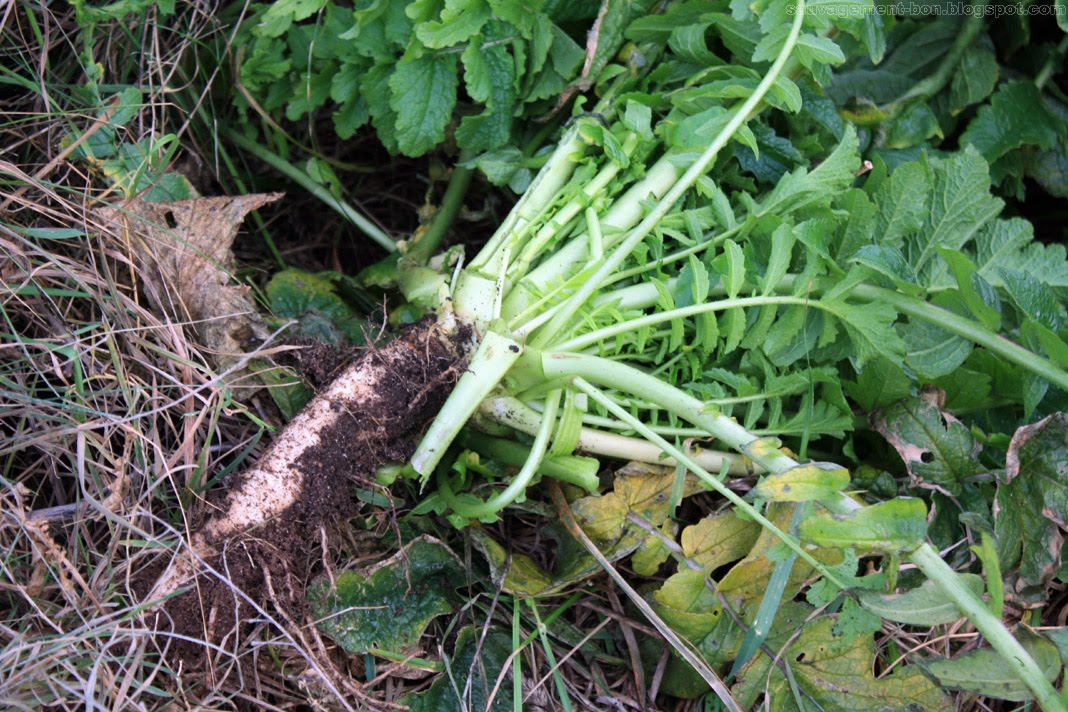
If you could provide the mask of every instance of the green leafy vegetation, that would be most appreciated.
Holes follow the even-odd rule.
[[[224,8],[213,33],[197,34],[171,80],[142,79],[99,38],[132,41],[128,21],[169,22],[176,9],[164,3],[77,4],[68,22],[85,78],[55,91],[61,151],[98,186],[91,198],[138,216],[137,203],[161,204],[161,229],[176,231],[171,208],[220,186],[245,194],[291,180],[300,208],[256,215],[251,243],[212,258],[253,289],[269,329],[242,342],[250,363],[271,398],[246,397],[180,288],[143,274],[129,223],[56,234],[58,192],[33,171],[9,172],[3,209],[29,191],[47,208],[0,224],[14,267],[4,271],[6,342],[12,352],[47,354],[27,368],[4,360],[0,374],[12,401],[68,414],[50,475],[35,471],[30,411],[14,406],[4,420],[3,498],[18,528],[4,569],[49,580],[71,606],[82,563],[100,555],[80,539],[68,554],[32,524],[51,480],[77,471],[69,489],[46,500],[122,498],[127,485],[103,476],[132,457],[146,480],[139,500],[156,509],[112,538],[145,550],[189,550],[156,568],[208,567],[164,593],[200,597],[171,635],[231,651],[240,678],[247,634],[268,651],[255,665],[279,674],[278,703],[400,703],[416,710],[595,709],[635,704],[667,709],[1017,709],[1065,710],[1063,605],[1068,531],[1068,255],[1062,223],[1068,125],[1064,17],[994,16],[981,0],[966,15],[894,16],[869,0],[517,2],[513,0],[280,0]],[[157,344],[167,363],[123,380],[111,305],[66,334],[110,344],[76,360],[62,336],[16,311],[20,299],[70,300],[72,314],[126,268],[121,321],[136,332],[141,291],[210,353]],[[204,493],[253,452],[254,441],[235,456],[198,423],[226,418],[254,428],[287,427],[272,439],[304,448],[270,474],[298,484],[292,502],[281,484],[244,494],[256,477],[231,478],[229,500],[263,503],[238,536],[196,547],[232,510]],[[206,382],[176,399],[176,421],[84,466],[85,440],[113,406],[98,404],[100,384],[139,421],[147,384],[160,372],[167,383]],[[108,278],[65,280],[47,255],[80,237]],[[346,358],[379,377],[307,403],[322,377],[343,374]],[[144,121],[154,88],[188,113],[179,129]],[[197,183],[180,172],[178,159],[212,144],[216,179]],[[39,631],[26,587],[2,630]],[[1,76],[43,102],[29,63]],[[145,520],[191,531],[185,549],[169,534],[140,534]],[[39,37],[38,9],[17,6],[26,36]],[[176,667],[200,656],[160,648],[152,657]],[[340,419],[322,431],[300,430],[319,411]],[[210,671],[193,688],[232,690]],[[20,705],[37,692],[27,677],[15,689]],[[155,681],[161,699],[189,691]],[[131,588],[127,609],[159,605],[139,598]],[[282,359],[277,339],[304,356]],[[203,514],[183,516],[204,495]]]

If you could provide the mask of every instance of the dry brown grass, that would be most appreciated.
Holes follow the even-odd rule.
[[[232,707],[242,698],[263,706],[297,700],[279,679],[243,673],[226,650],[213,687],[203,687],[167,665],[165,654],[172,641],[147,634],[139,615],[138,585],[147,570],[162,566],[184,537],[186,513],[200,491],[255,454],[263,430],[250,415],[263,404],[239,405],[214,371],[189,325],[165,319],[146,307],[134,261],[117,233],[93,219],[93,210],[116,195],[108,182],[71,156],[69,136],[99,131],[108,122],[74,98],[83,79],[77,54],[84,49],[71,9],[8,4],[0,15],[3,60],[28,82],[19,90],[8,90],[0,142],[0,397],[0,708],[155,709],[175,701],[179,706]],[[108,23],[98,26],[91,41],[105,75],[151,87],[172,85],[192,36],[213,31],[208,7],[191,7],[175,32],[162,32],[150,14],[139,24]],[[129,141],[164,130],[184,131],[164,93],[146,92],[148,99],[135,119],[119,130],[118,140]],[[140,57],[131,57],[131,39],[139,42]]]

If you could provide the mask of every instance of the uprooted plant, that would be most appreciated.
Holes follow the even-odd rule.
[[[669,61],[648,76],[619,72],[590,112],[577,111],[546,161],[494,235],[471,260],[456,248],[431,258],[436,242],[418,242],[396,263],[395,281],[409,303],[431,315],[382,348],[367,351],[290,423],[156,584],[154,596],[173,594],[193,581],[202,564],[261,539],[270,548],[284,526],[319,521],[312,507],[338,498],[335,478],[356,463],[384,484],[411,477],[427,492],[420,510],[447,514],[456,525],[497,520],[506,508],[521,504],[544,476],[565,484],[580,524],[593,525],[602,544],[648,540],[697,570],[695,597],[711,585],[692,556],[676,549],[664,514],[697,488],[718,493],[767,536],[762,553],[779,546],[767,595],[730,613],[756,621],[723,657],[754,696],[753,655],[766,641],[789,581],[822,578],[824,606],[845,590],[850,606],[892,621],[895,614],[868,589],[894,582],[901,557],[924,573],[942,606],[969,619],[1043,709],[1064,710],[1048,666],[1036,662],[1035,646],[1009,632],[1000,616],[1004,595],[996,560],[984,555],[988,601],[927,542],[929,511],[922,500],[891,496],[871,505],[849,492],[850,474],[809,454],[810,441],[853,429],[853,403],[871,413],[919,483],[935,491],[944,507],[975,495],[984,469],[927,450],[891,424],[892,406],[925,384],[923,417],[979,450],[971,434],[943,412],[946,394],[965,403],[967,373],[996,383],[997,399],[1031,413],[1068,392],[1068,348],[1058,332],[1065,319],[1057,291],[1068,286],[1064,248],[1035,244],[1024,220],[998,218],[1004,203],[992,195],[988,163],[973,147],[949,156],[862,165],[856,128],[819,112],[822,98],[798,87],[843,59],[832,33],[864,34],[863,23],[807,16],[803,0],[788,15],[785,3],[771,3],[749,24],[684,4],[629,28],[634,41],[658,42],[670,33],[675,54],[687,58],[703,49],[705,28],[719,21],[725,44],[763,69],[719,63],[683,79]],[[625,506],[613,524],[598,520],[598,455],[672,465],[677,469],[656,522]],[[756,160],[776,139],[770,115],[798,122],[836,143],[816,166],[780,170],[765,188],[730,172],[732,160]],[[702,645],[717,626],[670,615],[664,602],[648,615],[730,709],[737,709]],[[454,466],[465,450],[514,468],[506,481],[485,481],[486,468]],[[856,576],[857,556],[883,556],[882,578],[873,583]],[[197,613],[223,636],[231,624],[216,603]],[[731,474],[762,474],[748,498],[727,486]],[[702,20],[700,46],[674,31],[685,19]],[[419,430],[431,421],[414,450],[396,444]],[[716,441],[730,453],[701,448],[699,441]],[[709,610],[731,610],[726,600],[709,600]],[[796,454],[783,448],[782,437],[796,440]]]

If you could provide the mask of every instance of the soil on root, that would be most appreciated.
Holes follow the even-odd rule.
[[[158,629],[169,628],[175,635],[169,649],[187,671],[210,676],[219,663],[218,652],[201,641],[235,652],[250,628],[249,621],[263,617],[240,593],[284,622],[303,621],[307,611],[303,585],[316,572],[312,555],[321,537],[320,530],[358,513],[352,494],[353,482],[367,484],[381,464],[406,460],[414,450],[422,430],[441,407],[463,368],[459,358],[461,337],[447,343],[429,320],[411,327],[386,346],[368,350],[358,357],[384,369],[373,399],[333,402],[332,407],[346,414],[319,436],[319,444],[306,450],[296,464],[304,474],[302,491],[296,503],[266,525],[225,542],[210,542],[218,553],[206,562],[221,576],[209,571],[198,576],[190,590],[166,602]],[[191,527],[195,532],[207,522],[215,508],[211,506]],[[231,489],[242,487],[240,474]]]
[[[301,347],[284,354],[275,361],[291,367],[314,388],[321,389],[332,381],[358,351],[358,346],[339,346],[309,339],[295,339],[285,342],[289,345]]]

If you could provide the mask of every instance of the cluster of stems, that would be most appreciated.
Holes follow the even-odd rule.
[[[789,471],[800,463],[700,400],[629,364],[595,355],[606,341],[640,329],[667,325],[676,320],[731,309],[787,304],[829,309],[819,296],[832,285],[816,281],[798,298],[796,277],[787,274],[769,294],[730,298],[715,290],[706,303],[646,314],[575,336],[574,330],[582,311],[609,303],[626,312],[654,307],[658,291],[652,283],[612,289],[614,283],[641,275],[643,267],[623,269],[623,264],[706,172],[745,122],[765,108],[764,97],[789,62],[802,27],[804,0],[800,0],[781,52],[751,95],[730,110],[730,119],[699,156],[682,168],[677,157],[666,151],[630,186],[623,185],[621,163],[608,160],[580,187],[568,189],[577,168],[593,150],[583,137],[582,124],[613,116],[610,96],[594,107],[599,119],[580,117],[565,131],[554,153],[482,251],[457,274],[439,308],[472,328],[477,336],[467,369],[413,456],[410,466],[425,479],[437,470],[438,494],[455,515],[472,519],[491,518],[522,497],[539,474],[562,479],[592,491],[596,486],[596,462],[553,449],[560,443],[589,452],[679,463],[768,530],[833,583],[843,586],[797,539],[777,527],[715,475]],[[942,588],[1000,653],[1047,711],[1066,709],[1038,666],[985,603],[970,590],[926,542],[911,552],[910,560]],[[1068,372],[973,321],[895,291],[859,283],[844,296],[857,301],[882,301],[910,317],[932,322],[1068,390]],[[466,445],[520,468],[512,480],[485,500],[458,491],[446,456],[457,437]],[[668,440],[669,431],[648,426],[620,401],[621,395],[666,411],[735,453],[697,452]],[[503,443],[469,428],[475,420],[509,427],[534,437],[529,448]],[[644,266],[647,271],[705,250],[735,233],[732,229]],[[844,495],[818,503],[836,514],[847,514],[863,505]],[[583,400],[597,402],[612,418],[588,416],[577,406]],[[640,140],[633,132],[620,142],[625,156],[635,154]],[[606,426],[635,434],[625,437],[597,426]]]

